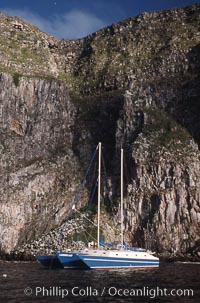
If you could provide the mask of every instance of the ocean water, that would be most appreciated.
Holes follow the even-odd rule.
[[[162,263],[158,269],[144,269],[138,270],[134,269],[128,270],[98,271],[58,269],[60,270],[51,270],[43,268],[38,262],[8,262],[0,261],[0,303],[51,302],[113,302],[182,302],[188,303],[191,302],[200,302],[200,263]]]

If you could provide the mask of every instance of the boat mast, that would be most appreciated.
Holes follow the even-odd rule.
[[[124,243],[123,234],[123,225],[124,221],[123,208],[123,149],[121,149],[121,245],[123,249],[123,241]]]
[[[101,142],[99,142],[99,156],[98,163],[99,161],[98,166],[98,215],[97,232],[97,247],[99,250],[100,234],[100,194],[101,186],[100,188],[101,184]]]

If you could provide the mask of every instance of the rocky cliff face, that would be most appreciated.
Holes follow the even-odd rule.
[[[150,94],[148,95],[144,87],[138,97],[138,87],[130,85],[133,87],[126,92],[124,107],[121,113],[121,117],[118,121],[117,142],[122,142],[126,148],[127,173],[128,183],[126,190],[126,201],[125,205],[126,213],[126,227],[127,237],[132,240],[134,244],[145,245],[149,248],[162,252],[178,253],[189,251],[199,243],[200,227],[199,207],[200,169],[199,163],[200,157],[198,146],[187,129],[183,127],[168,115],[162,108],[157,105],[154,97]]]
[[[1,73],[0,78],[0,106],[1,110],[0,117],[0,147],[1,163],[0,176],[1,174],[0,189],[1,195],[0,202],[0,223],[1,247],[10,250],[14,248],[18,242],[30,239],[60,223],[66,214],[72,199],[79,177],[82,176],[79,172],[80,168],[77,160],[72,148],[73,142],[73,135],[72,131],[75,121],[75,109],[71,101],[65,84],[59,81],[52,81],[21,78],[19,85],[14,84],[13,76]]]
[[[199,68],[200,22],[200,5],[194,5],[189,7],[161,12],[146,13],[112,25],[85,38],[75,41],[58,40],[43,33],[31,25],[17,18],[0,15],[0,70],[0,160],[1,190],[0,207],[0,249],[9,251],[15,248],[17,244],[36,238],[40,234],[60,225],[72,202],[75,192],[92,153],[99,140],[103,142],[109,188],[104,188],[104,194],[113,218],[112,223],[114,227],[118,220],[119,172],[118,163],[120,146],[123,145],[125,150],[125,236],[128,241],[162,252],[181,253],[198,250],[200,231],[200,204],[199,200],[200,164],[199,160],[200,126],[199,118],[200,82]],[[84,192],[82,205],[87,199],[88,191]]]

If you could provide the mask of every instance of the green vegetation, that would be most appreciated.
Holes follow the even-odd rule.
[[[72,222],[73,221],[77,221],[77,230],[75,230],[73,234],[72,234],[67,237],[67,241],[71,242],[74,241],[83,241],[88,246],[88,242],[95,241],[96,241],[97,237],[97,228],[95,224],[94,223],[93,224],[97,209],[97,205],[96,204],[92,204],[89,211],[87,213],[87,217],[85,217],[87,207],[84,207],[78,210],[78,212],[74,212],[71,217]]]
[[[19,72],[14,72],[13,77],[13,81],[16,87],[20,86],[19,85],[20,79],[21,76],[22,78],[22,74],[18,73]]]
[[[156,107],[151,107],[149,108],[145,108],[145,112],[147,116],[147,123],[143,130],[144,135],[152,141],[153,140],[152,149],[157,149],[158,147],[162,147],[170,149],[175,149],[178,143],[183,147],[187,147],[192,137],[187,130],[179,124],[173,119],[163,110]]]
[[[136,74],[138,79],[142,78],[155,80],[157,74],[166,70],[171,77],[179,71],[180,63],[183,53],[188,51],[189,47],[195,46],[196,40],[191,38],[198,30],[198,13],[194,13],[178,18],[173,13],[167,13],[165,22],[162,22],[162,27],[158,26],[163,17],[161,12],[156,21],[154,17],[147,15],[138,24],[138,17],[129,19],[99,31],[90,37],[86,37],[83,43],[83,47],[80,54],[78,48],[82,48],[82,44],[74,45],[74,51],[77,56],[74,61],[61,65],[57,65],[58,69],[60,68],[58,79],[65,81],[69,86],[70,91],[76,91],[77,95],[86,95],[99,94],[103,91],[126,87],[127,83],[127,75]],[[27,31],[15,31],[5,18],[5,25],[4,29],[0,34],[0,51],[8,62],[12,73],[12,69],[22,72],[25,75],[32,75],[44,78],[46,74],[54,73],[49,65],[49,60],[61,57],[61,62],[65,61],[64,55],[65,49],[56,48],[52,50],[48,46],[44,38],[43,34],[34,27],[27,25]],[[67,46],[67,52],[73,49],[73,45]],[[69,67],[71,74],[65,73],[66,67]],[[168,18],[171,22],[167,22]]]
[[[78,96],[79,94],[79,90],[80,90],[82,86],[83,78],[80,76],[76,76],[72,74],[69,74],[61,73],[58,75],[58,79],[63,81],[67,83],[68,84],[70,84],[73,88],[73,92],[75,90]],[[68,88],[71,90],[72,90],[70,87]]]

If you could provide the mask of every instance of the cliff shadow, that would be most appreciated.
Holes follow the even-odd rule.
[[[102,142],[102,146],[106,168],[107,167],[108,172],[110,170],[113,156],[114,156],[115,146],[116,144],[115,139],[118,117],[119,119],[119,113],[122,107],[123,103],[123,96],[119,95],[114,96],[110,95],[98,96],[76,97],[72,96],[72,101],[75,105],[77,110],[74,128],[73,131],[73,150],[75,154],[79,159],[83,166],[87,165],[84,160],[91,157],[91,152],[99,142]]]

